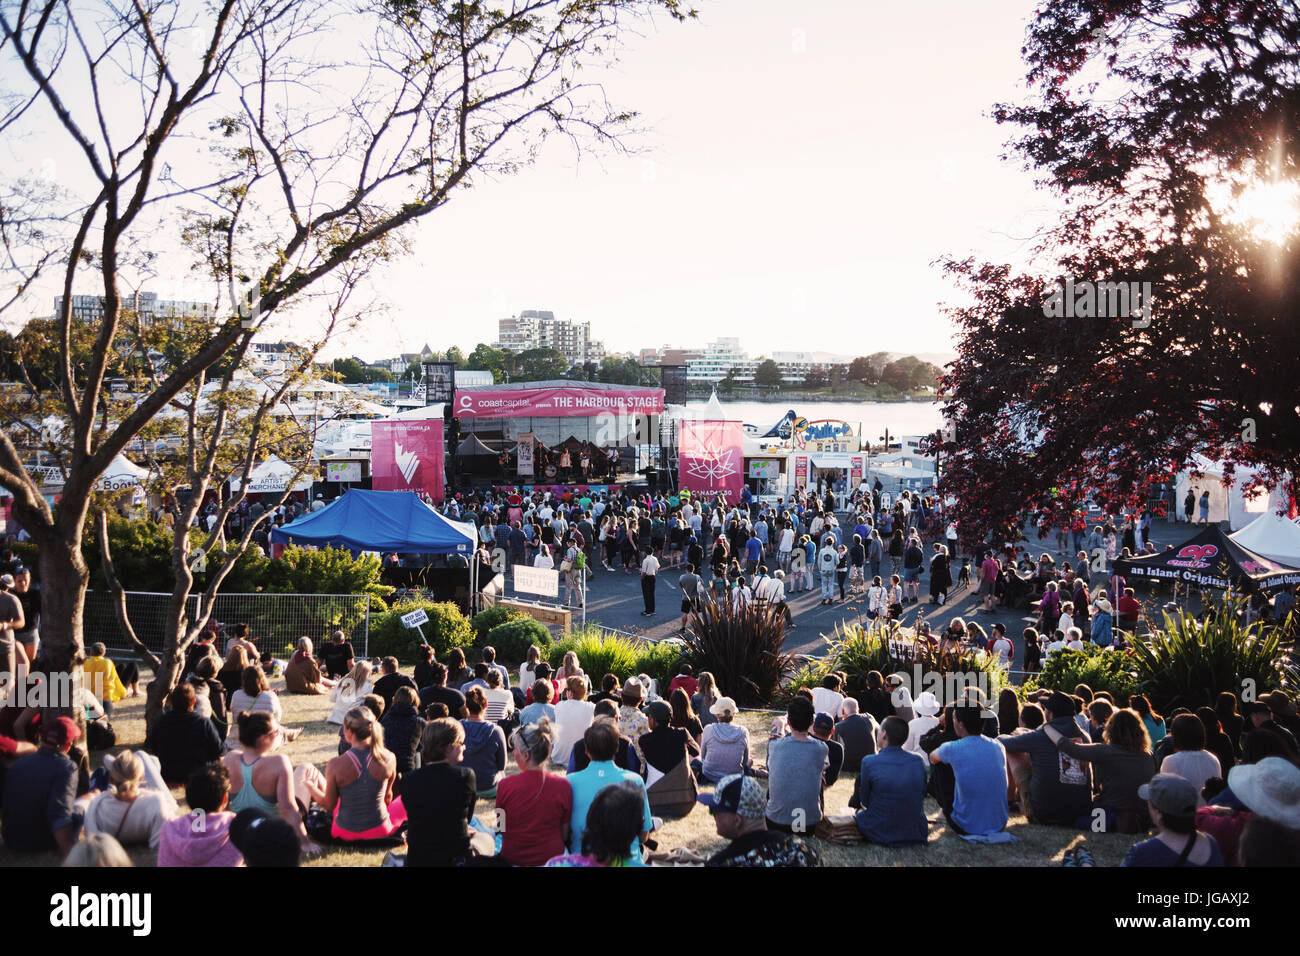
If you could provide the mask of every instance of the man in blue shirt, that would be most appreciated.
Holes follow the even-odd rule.
[[[584,769],[567,776],[573,795],[571,822],[570,851],[576,854],[582,852],[582,842],[588,812],[597,794],[606,787],[621,783],[631,783],[641,790],[643,799],[644,829],[633,843],[628,866],[642,866],[641,843],[654,826],[644,782],[638,773],[621,769],[613,762],[618,749],[619,736],[615,723],[606,717],[595,721],[586,731],[583,738],[585,750],[590,762]]]
[[[903,750],[909,731],[907,722],[891,715],[883,722],[878,742],[882,748],[878,753],[863,757],[849,806],[858,810],[855,819],[859,831],[868,842],[889,846],[897,846],[927,843],[928,824],[924,809],[926,770],[924,758],[920,755]]]
[[[75,806],[78,777],[77,767],[67,755],[79,732],[76,723],[68,716],[48,718],[42,732],[42,744],[36,752],[22,757],[10,766],[5,778],[2,806],[3,838],[7,848],[16,853],[33,853],[56,849],[64,858],[77,840],[83,814]]]
[[[986,835],[1003,831],[1008,821],[1006,751],[999,741],[982,736],[983,714],[979,706],[959,706],[953,711],[958,739],[940,745],[929,757],[933,764],[948,763],[954,771],[955,783],[952,805],[943,807],[948,823],[960,835]]]
[[[755,532],[751,531],[745,547],[746,563],[746,573],[752,575],[755,573],[761,560],[763,553],[763,547],[761,542]]]

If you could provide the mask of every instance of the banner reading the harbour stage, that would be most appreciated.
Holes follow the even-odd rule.
[[[722,421],[706,422],[682,421],[680,428],[679,483],[681,488],[707,497],[716,494],[725,494],[729,500],[738,500],[743,484],[743,423]]]
[[[413,490],[435,504],[443,501],[444,471],[443,421],[437,419],[423,420],[380,422],[372,422],[372,443],[371,454],[372,486],[374,490]]]
[[[562,417],[593,416],[605,412],[627,415],[636,414],[661,414],[664,410],[664,390],[652,388],[585,388],[577,385],[534,388],[480,387],[457,390],[454,415],[460,418]]]

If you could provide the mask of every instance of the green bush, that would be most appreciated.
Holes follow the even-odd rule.
[[[554,669],[560,666],[566,653],[570,651],[577,653],[580,666],[597,686],[605,673],[612,673],[622,680],[644,673],[658,682],[662,694],[683,660],[689,657],[689,649],[680,641],[667,641],[656,643],[642,642],[603,632],[595,626],[590,626],[555,644],[546,651],[548,661]]]
[[[404,665],[418,662],[421,643],[420,630],[405,627],[401,620],[402,615],[422,607],[430,619],[420,627],[438,659],[442,659],[454,647],[466,647],[472,645],[473,633],[469,622],[456,604],[449,602],[436,602],[417,599],[397,603],[391,609],[372,618],[369,642],[369,652],[372,657],[394,656]]]
[[[1239,697],[1248,689],[1256,699],[1277,688],[1293,693],[1300,685],[1300,670],[1288,660],[1288,648],[1281,643],[1281,628],[1266,629],[1260,621],[1246,627],[1236,618],[1243,602],[1234,599],[1218,610],[1214,618],[1203,625],[1190,615],[1164,615],[1164,624],[1145,640],[1134,643],[1134,657],[1139,686],[1158,711],[1167,712],[1177,706],[1192,708],[1214,704],[1217,694],[1227,691]]]
[[[1132,652],[1126,651],[1106,650],[1088,643],[1083,650],[1059,650],[1052,655],[1034,681],[1036,687],[1072,693],[1077,684],[1085,684],[1095,692],[1108,691],[1119,706],[1126,706],[1129,697],[1140,692],[1135,670],[1136,660]]]
[[[377,556],[364,553],[355,558],[345,549],[326,548],[313,550],[291,545],[283,551],[280,557],[270,562],[265,571],[265,590],[274,593],[325,594],[369,594],[383,598],[390,596],[396,589],[381,583],[382,566]]]
[[[506,665],[513,665],[521,663],[527,659],[528,648],[534,644],[545,654],[551,642],[551,632],[540,622],[525,616],[518,616],[494,627],[487,634],[485,640],[475,641],[476,644],[491,645],[496,651],[498,661]],[[475,622],[484,615],[476,615]]]
[[[742,706],[764,705],[772,701],[795,668],[794,656],[782,650],[786,632],[784,615],[780,608],[769,605],[750,604],[737,609],[730,602],[705,599],[692,614],[690,633],[686,640],[697,670],[712,672],[722,693],[732,697]]]
[[[486,640],[488,633],[500,625],[509,621],[528,617],[522,612],[515,608],[498,605],[484,610],[475,615],[470,621],[475,637],[475,644],[480,645],[491,642]]]

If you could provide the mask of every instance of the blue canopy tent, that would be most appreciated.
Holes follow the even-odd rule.
[[[321,510],[309,513],[290,523],[272,530],[270,538],[273,543],[342,548],[352,551],[398,552],[420,554],[463,554],[470,559],[470,596],[477,595],[477,562],[471,559],[479,541],[472,525],[453,522],[440,514],[410,491],[382,491],[351,489]]]

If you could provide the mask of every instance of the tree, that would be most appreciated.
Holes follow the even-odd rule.
[[[881,374],[881,381],[900,391],[910,391],[923,387],[933,387],[942,372],[930,363],[924,362],[913,356],[905,356],[886,365]]]
[[[446,352],[445,360],[453,363],[458,367],[464,367],[466,364],[466,358],[458,347],[453,345]]]
[[[815,365],[810,367],[804,378],[804,386],[808,389],[824,389],[830,384],[830,376],[825,366]]]
[[[628,357],[622,358],[611,356],[607,356],[601,360],[598,372],[598,378],[600,382],[633,386],[646,384],[646,372],[636,359]]]
[[[26,189],[19,214],[5,205],[1,270],[25,290],[47,250],[58,250],[41,269],[58,277],[63,303],[55,318],[56,386],[8,391],[0,400],[0,484],[14,496],[14,515],[38,546],[43,595],[42,636],[49,664],[79,679],[83,650],[82,619],[88,569],[80,550],[97,480],[117,455],[166,409],[182,411],[192,451],[207,445],[209,453],[185,464],[201,501],[223,446],[220,427],[197,427],[206,414],[218,425],[235,399],[225,377],[286,311],[317,297],[342,303],[369,265],[403,254],[409,226],[447,203],[459,190],[527,165],[544,136],[558,134],[582,150],[594,144],[620,148],[634,114],[614,108],[580,70],[614,50],[628,22],[660,11],[679,21],[695,15],[672,0],[597,0],[581,3],[528,1],[509,10],[406,0],[374,4],[221,1],[208,5],[0,0],[0,47],[7,79],[0,101],[0,128],[11,138],[53,133],[67,193]],[[214,310],[174,343],[178,351],[144,391],[120,399],[104,386],[125,337],[152,372],[149,325],[130,311],[129,287],[139,288],[161,255],[186,255],[216,287]],[[176,597],[192,584],[183,535],[172,560],[177,581],[168,615],[166,659],[155,684],[175,681],[178,659],[206,620],[189,621]],[[102,288],[103,313],[88,353],[78,353],[71,297],[84,279]],[[38,450],[56,460],[65,482],[58,507],[48,504],[26,463]],[[347,51],[347,61],[323,60],[330,49]],[[60,430],[39,427],[49,417],[64,422]]]
[[[1250,485],[1285,483],[1293,496],[1300,493],[1300,393],[1293,363],[1300,346],[1300,248],[1293,215],[1273,231],[1249,216],[1251,191],[1295,188],[1300,94],[1300,9],[1293,3],[1236,4],[1120,1],[1104,4],[1060,0],[1043,5],[1030,27],[1025,51],[1031,100],[997,107],[994,117],[1021,130],[1012,147],[1064,203],[1060,220],[1038,245],[1030,270],[967,259],[947,262],[948,273],[969,294],[968,305],[949,310],[960,330],[957,359],[943,382],[957,436],[945,444],[946,488],[956,495],[964,534],[977,535],[1015,521],[1031,508],[1060,518],[1091,493],[1104,508],[1136,503],[1199,455],[1258,470]],[[1148,309],[1126,308],[1115,282],[1140,293],[1149,281]],[[1255,212],[1276,218],[1285,204],[1257,202]],[[1108,95],[1092,95],[1100,81]]]
[[[857,357],[849,364],[848,376],[851,380],[870,385],[879,382],[879,372],[868,357]]]
[[[563,353],[553,348],[538,348],[526,350],[518,355],[518,375],[511,380],[526,381],[546,381],[566,378],[569,364]]]
[[[783,384],[783,376],[779,365],[771,358],[761,360],[756,370],[754,380],[757,385],[769,387],[777,387]]]

